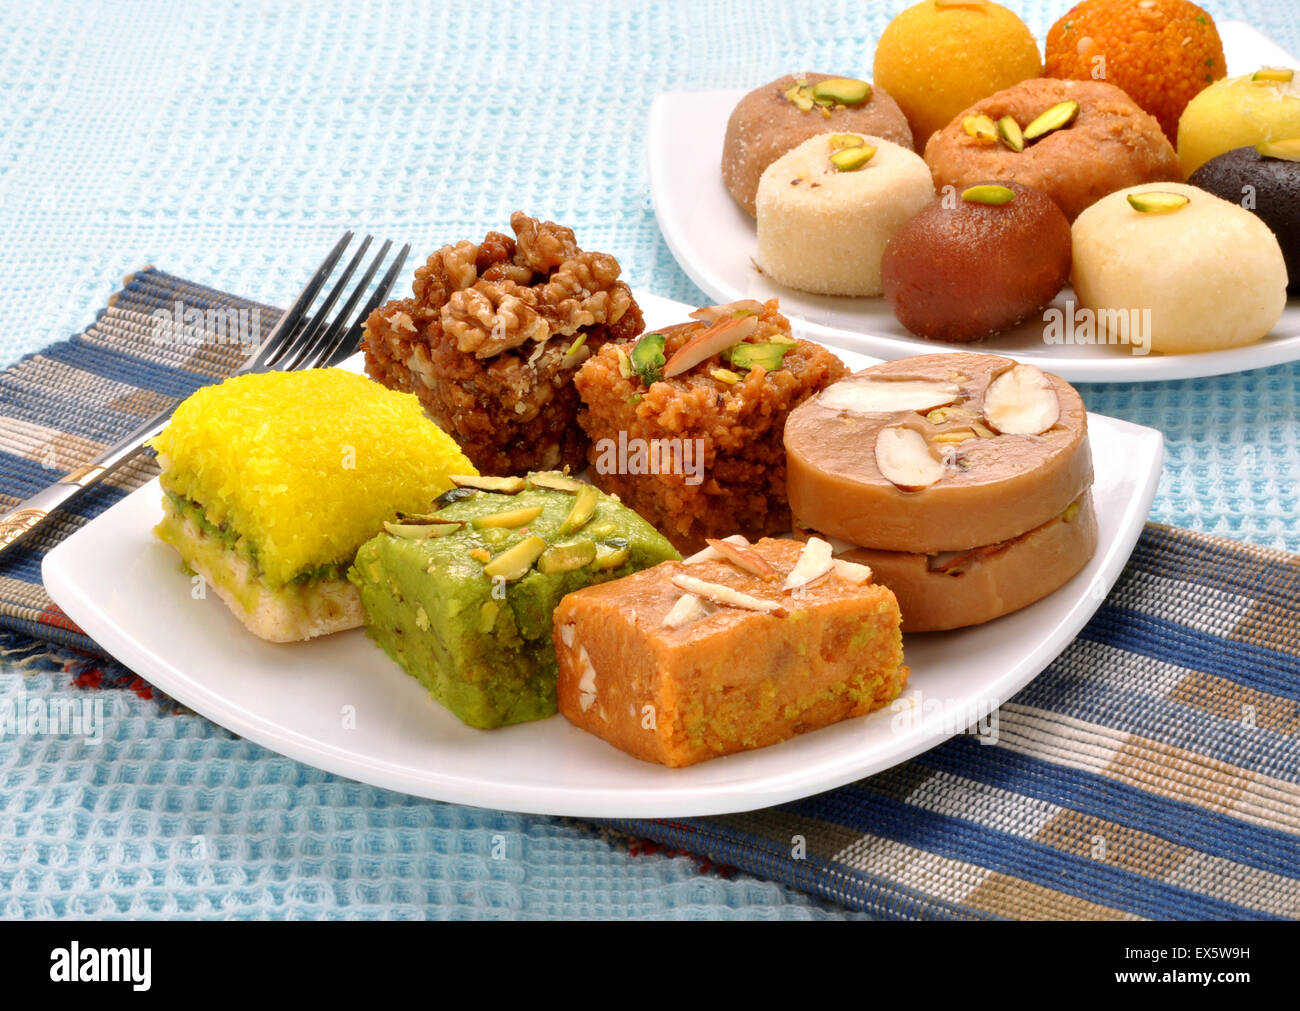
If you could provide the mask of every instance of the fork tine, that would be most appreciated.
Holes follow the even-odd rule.
[[[281,317],[253,356],[244,366],[245,370],[259,370],[267,368],[270,362],[279,357],[285,347],[289,345],[319,291],[334,269],[353,236],[353,232],[347,230],[336,244],[295,300]]]
[[[347,288],[353,274],[360,264],[373,241],[372,236],[367,235],[322,304],[314,313],[310,321],[304,326],[301,336],[296,342],[290,358],[287,354],[277,366],[286,370],[294,370],[303,366],[304,361],[311,362],[317,355],[317,349],[321,339],[328,330],[329,316],[334,305]]]
[[[313,350],[313,357],[317,366],[328,366],[334,364],[340,341],[340,335],[347,326],[356,307],[369,289],[370,285],[392,246],[391,240],[385,240],[363,276],[355,287],[351,295],[323,335],[321,340]]]
[[[354,354],[359,346],[363,337],[365,321],[376,308],[387,299],[410,252],[410,244],[404,244],[393,262],[385,273],[371,297],[363,307],[354,325],[339,336],[334,347],[327,350],[324,365],[335,365]],[[335,324],[340,328],[346,324],[347,313],[344,313]],[[364,289],[364,284],[357,292]]]

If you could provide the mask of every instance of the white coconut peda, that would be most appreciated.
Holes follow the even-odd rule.
[[[1191,185],[1156,182],[1120,190],[1093,204],[1076,219],[1072,229],[1073,264],[1072,281],[1080,307],[1093,311],[1099,330],[1116,326],[1122,312],[1130,324],[1142,325],[1143,310],[1150,310],[1149,348],[1160,353],[1187,353],[1237,347],[1257,341],[1276,325],[1286,306],[1287,270],[1277,238],[1258,217],[1241,207]],[[1189,197],[1189,204],[1169,213],[1141,213],[1129,204],[1128,194],[1171,193]]]
[[[778,283],[817,294],[876,296],[882,294],[881,267],[885,244],[902,225],[935,198],[932,177],[924,161],[912,151],[877,137],[861,135],[877,152],[863,167],[852,171],[839,171],[829,157],[840,145],[832,143],[833,133],[808,139],[772,163],[761,175],[756,199],[759,270]]]

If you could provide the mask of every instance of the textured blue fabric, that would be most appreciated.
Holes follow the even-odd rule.
[[[867,75],[873,42],[903,0],[837,5],[765,0],[392,4],[383,1],[192,4],[155,0],[133,3],[0,3],[0,361],[7,363],[84,327],[127,271],[148,263],[271,304],[284,304],[345,226],[412,242],[418,252],[503,225],[516,207],[571,224],[586,247],[615,252],[633,285],[689,302],[701,299],[659,238],[649,199],[642,148],[646,109],[657,91],[750,85],[795,67],[826,66]],[[663,855],[632,858],[583,826],[419,801],[342,781],[268,753],[192,716],[161,717],[155,704],[123,691],[101,693],[117,714],[114,738],[94,747],[59,737],[0,739],[0,916],[501,916],[812,917],[844,915],[788,889],[749,878],[701,875],[692,861]],[[1169,455],[1153,518],[1267,545],[1300,550],[1296,405],[1300,398],[1300,366],[1184,383],[1084,387],[1089,408],[1163,429]],[[1292,52],[1300,51],[1297,3],[1206,0],[1214,16],[1252,21]],[[25,647],[0,667],[0,688],[43,697],[67,696],[69,673]],[[1069,4],[1010,0],[1039,37]],[[507,860],[489,856],[496,833],[506,835]]]

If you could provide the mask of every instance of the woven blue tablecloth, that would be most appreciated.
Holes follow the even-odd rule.
[[[615,252],[634,286],[691,302],[702,298],[675,265],[653,222],[641,150],[646,108],[658,90],[747,86],[793,67],[820,65],[868,74],[863,58],[900,1],[842,6],[766,3],[231,4],[220,6],[157,3],[0,5],[0,268],[0,359],[7,363],[86,326],[128,269],[148,263],[269,304],[284,304],[344,227],[355,226],[413,244],[418,253],[503,225],[516,207],[572,225],[586,247]],[[695,861],[662,853],[632,854],[585,826],[426,802],[343,781],[269,753],[193,716],[166,714],[127,687],[110,693],[115,732],[99,747],[60,737],[0,738],[0,916],[133,916],[175,914],[242,917],[510,916],[821,917],[850,915],[792,890],[742,875],[701,874]],[[1153,519],[1282,549],[1300,550],[1297,498],[1299,366],[1182,383],[1083,387],[1090,409],[1159,427],[1169,440],[1166,467]],[[22,646],[0,665],[0,691],[65,695],[69,673],[36,648]],[[1207,2],[1215,17],[1250,20],[1291,51],[1300,51],[1300,21],[1295,3]],[[1066,3],[1011,2],[1040,37]],[[488,856],[497,833],[509,839],[508,860]]]

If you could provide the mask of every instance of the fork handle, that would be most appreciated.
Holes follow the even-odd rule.
[[[169,408],[150,419],[88,463],[72,471],[53,484],[22,501],[0,517],[0,554],[22,539],[49,516],[53,511],[112,473],[142,450],[146,442],[164,429],[174,410]]]

